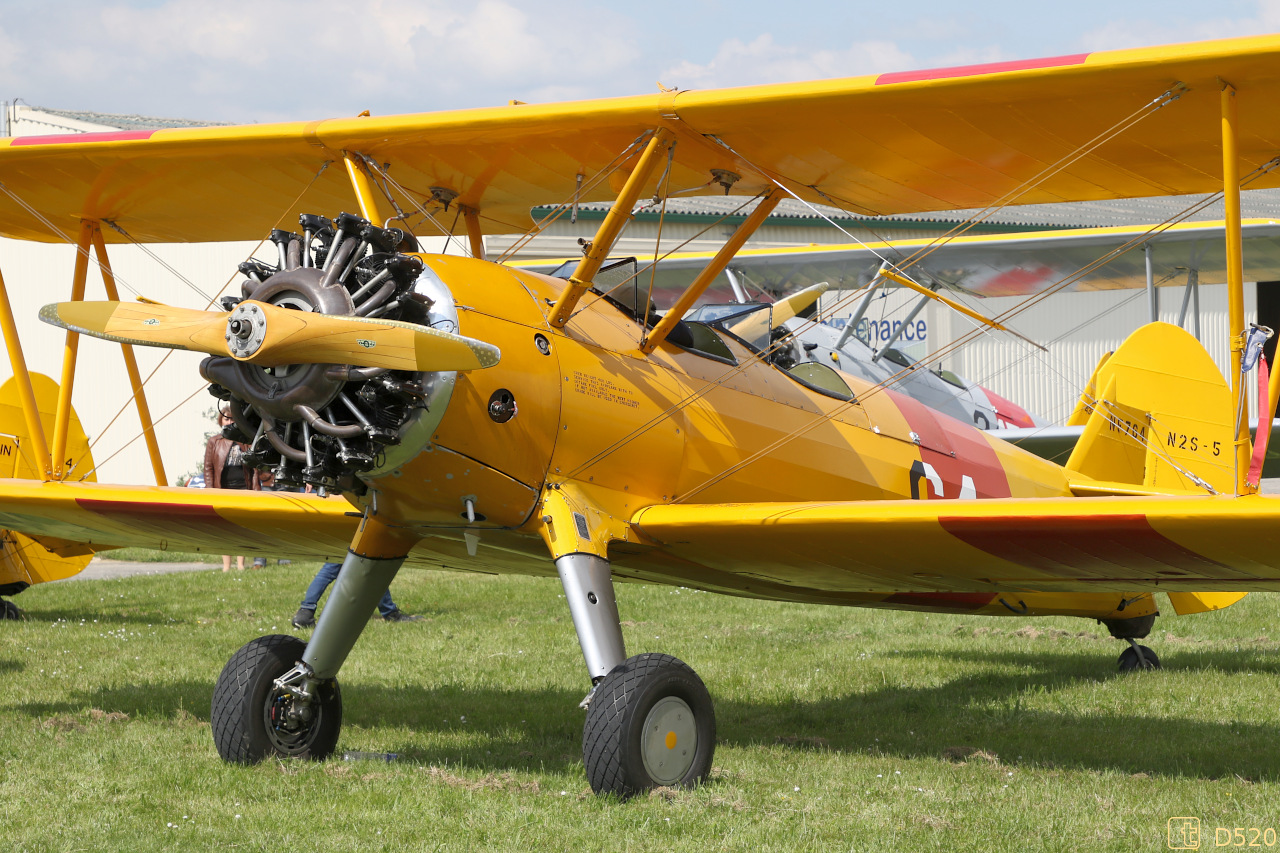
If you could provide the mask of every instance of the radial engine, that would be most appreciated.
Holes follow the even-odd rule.
[[[266,367],[224,356],[210,356],[201,363],[201,373],[235,422],[223,431],[228,438],[249,444],[245,462],[274,475],[276,487],[300,490],[308,484],[321,494],[336,490],[363,494],[368,482],[402,465],[426,446],[447,405],[457,375],[453,371],[419,372],[336,364],[300,364]],[[302,234],[276,229],[269,236],[279,255],[275,266],[256,259],[241,263],[241,295],[223,297],[222,306],[231,313],[225,334],[230,351],[241,358],[250,357],[263,342],[264,326],[254,305],[240,303],[252,300],[295,311],[398,321],[454,333],[458,325],[454,301],[446,285],[415,255],[417,240],[396,227],[381,228],[355,215],[343,213],[333,219],[306,213],[299,218]]]

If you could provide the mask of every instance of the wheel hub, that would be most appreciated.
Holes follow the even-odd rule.
[[[641,738],[641,753],[644,766],[651,779],[661,785],[674,785],[682,780],[693,764],[697,748],[697,730],[693,712],[685,701],[675,696],[667,696],[660,700],[646,715]]]

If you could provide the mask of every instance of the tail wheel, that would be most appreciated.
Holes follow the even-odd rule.
[[[625,798],[657,786],[694,787],[709,777],[714,752],[716,731],[713,705],[705,686],[693,670],[677,658],[660,654],[643,654],[631,658],[608,674],[593,693],[584,730],[583,756],[586,772],[592,788],[597,794],[613,793]]]
[[[23,612],[12,602],[4,599],[0,599],[0,621],[7,620],[19,620],[23,619]]]
[[[1148,647],[1138,644],[1131,640],[1131,645],[1122,652],[1118,660],[1118,667],[1120,672],[1129,672],[1143,670],[1151,670],[1160,669],[1161,665],[1158,657],[1154,651]]]
[[[336,680],[330,679],[317,687],[311,700],[304,704],[294,694],[276,687],[275,681],[295,666],[307,645],[295,636],[270,635],[255,639],[236,652],[222,671],[214,690],[211,713],[212,730],[219,754],[226,761],[247,764],[256,763],[270,756],[308,758],[318,760],[328,757],[336,746],[341,725],[341,696]]]

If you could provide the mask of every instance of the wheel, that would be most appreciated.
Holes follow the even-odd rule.
[[[215,687],[212,700],[211,721],[215,743],[221,757],[226,761],[251,764],[272,756],[324,759],[335,749],[341,725],[341,696],[336,680],[331,679],[319,685],[311,702],[303,710],[292,695],[275,687],[273,682],[292,668],[302,656],[307,644],[294,636],[270,635],[255,639],[236,652],[224,668]]]
[[[624,798],[657,786],[693,787],[705,780],[710,772],[715,745],[715,718],[710,696],[693,669],[670,655],[648,653],[634,656],[608,674],[597,688],[590,704],[584,729],[583,750],[584,763],[590,785],[597,794],[613,793]]]
[[[5,599],[0,599],[0,621],[7,620],[19,620],[23,619],[23,612],[12,602]]]
[[[1129,672],[1139,670],[1153,670],[1161,667],[1158,657],[1154,651],[1146,646],[1139,645],[1126,648],[1119,657],[1118,664],[1120,672]],[[1142,653],[1140,659],[1137,651]]]

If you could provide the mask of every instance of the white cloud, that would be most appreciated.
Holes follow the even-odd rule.
[[[1272,33],[1280,31],[1280,0],[1258,0],[1255,15],[1238,18],[1213,17],[1207,20],[1191,20],[1172,17],[1165,20],[1137,19],[1117,19],[1088,31],[1081,37],[1081,46],[1088,50],[1109,50]]]
[[[336,0],[224,0],[213,6],[202,0],[168,0],[144,5],[132,0],[74,0],[57,16],[32,10],[7,13],[0,27],[0,44],[15,44],[0,63],[7,70],[4,95],[44,106],[235,121],[310,118],[352,114],[368,107],[376,113],[502,103],[513,97],[527,100],[539,89],[584,93],[597,75],[616,72],[639,55],[628,39],[588,53],[590,73],[570,61],[578,45],[590,46],[594,27],[610,32],[628,32],[627,19],[579,0],[527,14],[508,0],[482,0],[467,5],[439,0],[366,0],[360,4]]]
[[[783,82],[876,73],[916,67],[915,59],[892,42],[884,41],[856,42],[841,50],[817,49],[806,46],[777,44],[770,34],[763,34],[748,43],[732,37],[723,42],[712,60],[704,65],[685,61],[663,72],[662,82],[669,86],[677,85],[683,88],[709,88],[721,86]]]

